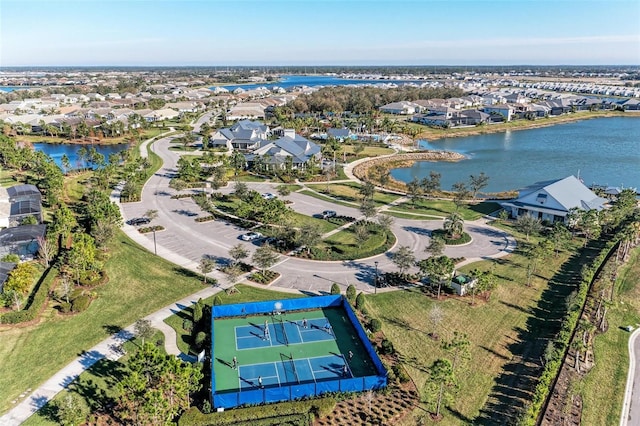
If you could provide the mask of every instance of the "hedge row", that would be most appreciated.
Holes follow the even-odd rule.
[[[525,426],[532,426],[537,424],[537,420],[555,383],[556,378],[560,371],[574,332],[582,313],[583,307],[586,301],[588,293],[596,273],[606,260],[620,239],[620,234],[616,234],[611,240],[607,242],[593,262],[584,270],[577,294],[562,323],[561,328],[554,342],[554,350],[552,355],[545,365],[539,381],[535,388],[531,404],[527,408],[520,419],[519,424]]]
[[[46,301],[49,291],[54,279],[57,275],[58,271],[54,268],[50,268],[42,276],[36,286],[23,310],[10,312],[6,313],[0,317],[0,323],[7,324],[17,324],[34,320],[40,312],[42,307]]]
[[[322,419],[333,411],[337,402],[334,397],[325,397],[311,400],[295,401],[233,409],[219,413],[203,414],[197,407],[192,407],[181,416],[178,423],[179,426],[197,426],[217,425],[221,426],[232,425],[262,425],[260,426],[285,424],[298,425],[306,425],[310,424],[309,413]]]
[[[171,196],[170,198],[173,199],[177,199],[188,198],[192,197],[193,194],[188,194],[185,193],[181,194],[176,194]]]
[[[215,218],[213,215],[209,215],[207,216],[199,217],[195,219],[195,222],[201,223],[215,220]]]
[[[159,225],[153,225],[155,226],[143,227],[138,229],[139,233],[143,233],[142,234],[151,232],[156,231],[161,231],[165,229],[163,226]]]

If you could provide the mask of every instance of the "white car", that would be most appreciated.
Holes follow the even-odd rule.
[[[337,216],[337,212],[332,210],[326,210],[322,212],[322,218],[325,219],[331,218]]]
[[[276,195],[272,193],[264,193],[260,195],[266,200],[270,200],[276,198]]]
[[[257,239],[262,238],[263,236],[261,233],[257,232],[248,232],[248,233],[241,235],[240,238],[244,241],[253,241]]]

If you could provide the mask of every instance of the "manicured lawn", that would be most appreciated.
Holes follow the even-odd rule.
[[[276,299],[287,299],[305,297],[302,294],[278,292],[268,290],[246,285],[239,284],[235,286],[240,292],[229,294],[223,291],[218,293],[221,299],[223,304],[229,304],[249,302]],[[189,345],[191,341],[191,333],[183,329],[183,319],[192,319],[192,308],[188,307],[178,313],[173,315],[164,321],[175,330],[177,335],[177,345],[181,352],[186,353],[190,353]],[[212,306],[215,296],[203,300],[206,305]]]
[[[339,226],[328,221],[323,219],[316,218],[299,213],[295,212],[291,212],[288,217],[290,218],[290,222],[293,227],[301,227],[306,224],[313,224],[319,227],[319,228],[323,234],[331,231],[338,228]]]
[[[237,180],[243,182],[265,182],[266,178],[250,174],[243,174],[232,178],[233,180]]]
[[[119,371],[126,363],[132,353],[138,349],[142,342],[135,338],[130,341],[125,342],[123,346],[125,353],[118,361],[113,361],[106,359],[100,360],[87,370],[80,375],[77,380],[72,383],[67,390],[63,390],[58,394],[42,409],[37,412],[26,420],[22,425],[35,426],[54,426],[59,424],[54,417],[56,410],[54,403],[61,400],[70,392],[76,393],[83,397],[88,406],[92,406],[97,403],[101,402],[98,398],[98,392],[104,392],[107,397],[116,397],[116,385],[121,376]],[[149,341],[156,342],[161,342],[160,352],[165,353],[163,344],[164,340],[164,335],[160,332],[156,332]]]
[[[496,202],[481,202],[477,204],[468,204],[464,205],[458,210],[453,201],[447,200],[419,199],[414,202],[410,201],[402,203],[389,209],[390,214],[391,212],[417,213],[442,217],[446,217],[451,213],[457,211],[461,214],[464,220],[474,220],[478,219],[484,215],[489,214],[501,208]],[[415,218],[420,219],[420,217]]]
[[[367,257],[379,254],[389,250],[396,240],[393,234],[384,231],[378,227],[370,229],[368,239],[361,243],[357,242],[354,231],[354,225],[332,235],[323,241],[316,247],[312,250],[316,259],[321,260],[350,260]],[[332,252],[331,256],[327,257],[327,252]]]
[[[348,183],[337,183],[329,185],[329,193],[325,192],[327,188],[326,184],[310,184],[306,186],[311,189],[341,200],[360,204],[362,200],[362,197],[359,192],[361,185],[354,182]],[[377,206],[387,205],[400,197],[398,195],[380,192],[375,192],[373,199]]]
[[[618,424],[623,402],[629,364],[628,347],[629,333],[619,328],[628,325],[637,326],[640,322],[640,249],[636,249],[630,261],[619,275],[614,303],[610,308],[607,314],[607,319],[610,326],[605,334],[596,334],[594,341],[594,351],[595,365],[576,386],[576,391],[583,397],[583,424]]]
[[[544,330],[531,329],[530,323],[539,301],[548,286],[547,282],[557,271],[561,263],[568,259],[569,252],[547,261],[544,270],[539,270],[531,287],[526,287],[526,259],[517,251],[506,258],[493,262],[478,262],[461,268],[462,272],[467,272],[475,268],[488,269],[494,264],[494,272],[498,278],[499,285],[487,303],[482,297],[472,307],[470,298],[448,298],[437,301],[424,295],[418,290],[408,290],[367,296],[367,305],[372,316],[382,321],[384,334],[394,343],[406,368],[419,390],[423,388],[428,378],[428,367],[439,357],[450,357],[442,348],[442,341],[451,339],[454,331],[466,333],[471,341],[471,359],[467,366],[456,373],[461,385],[452,408],[456,413],[446,410],[442,424],[448,425],[469,424],[480,415],[481,409],[501,391],[495,388],[497,379],[504,374],[516,374],[505,371],[507,364],[511,367],[526,344]],[[437,304],[443,311],[442,320],[439,325],[431,320],[430,311]],[[416,424],[416,418],[412,417],[402,421],[403,425]],[[419,408],[413,414],[417,417],[425,413]],[[440,339],[434,340],[428,333],[437,333]],[[524,329],[529,333],[527,340],[523,340]]]
[[[85,312],[71,316],[60,316],[51,308],[46,309],[39,323],[22,327],[0,326],[0,365],[5,366],[0,377],[0,412],[4,412],[12,406],[12,401],[29,388],[34,389],[77,356],[83,350],[88,349],[106,337],[115,329],[126,326],[154,311],[203,288],[201,281],[191,273],[153,255],[127,238],[124,234],[118,233],[112,247],[106,269],[109,279],[108,283],[96,289],[98,297]]]
[[[310,190],[301,190],[300,193],[314,198],[322,200],[331,202],[335,204],[344,206],[349,207],[358,207],[354,203],[342,201],[324,195]]]

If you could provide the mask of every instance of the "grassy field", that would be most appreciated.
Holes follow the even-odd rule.
[[[307,187],[328,196],[344,201],[360,204],[362,200],[362,197],[359,193],[361,186],[360,184],[353,182],[347,183],[335,183],[329,185],[329,193],[325,192],[327,188],[326,184],[308,184]],[[394,201],[399,198],[399,195],[380,192],[375,192],[373,198],[374,203],[378,206],[386,205]]]
[[[4,366],[0,379],[0,413],[8,410],[18,395],[30,388],[34,389],[77,356],[82,351],[91,347],[119,328],[126,326],[154,311],[202,288],[199,278],[190,273],[150,253],[130,240],[120,232],[112,245],[111,256],[105,267],[109,278],[108,283],[96,289],[98,297],[85,312],[71,316],[60,316],[52,307],[45,310],[39,323],[20,327],[0,326],[0,365]]]
[[[275,299],[285,299],[305,297],[301,294],[277,292],[245,285],[239,284],[235,286],[239,291],[238,293],[227,294],[226,292],[218,292],[223,304],[230,304]],[[188,307],[178,313],[171,316],[164,321],[176,331],[178,348],[184,353],[190,353],[191,334],[182,327],[184,319],[192,319],[192,308]],[[205,304],[211,306],[215,296],[203,300]]]
[[[630,261],[619,274],[614,305],[610,309],[607,315],[609,327],[605,334],[597,334],[594,340],[594,352],[595,366],[582,380],[576,384],[575,391],[583,397],[583,407],[582,420],[584,425],[617,424],[620,418],[629,363],[628,348],[629,333],[620,329],[621,326],[630,325],[637,326],[640,322],[640,248],[636,248]]]
[[[294,227],[301,227],[306,224],[312,224],[317,226],[323,234],[331,231],[338,228],[339,226],[330,222],[326,220],[312,217],[299,213],[295,212],[291,212],[288,216],[290,220],[290,224]]]
[[[477,204],[466,204],[458,210],[453,201],[449,200],[431,199],[419,199],[414,202],[410,201],[402,203],[389,209],[390,214],[397,212],[404,213],[415,213],[442,217],[446,217],[451,213],[457,211],[461,214],[464,220],[474,220],[478,219],[484,215],[488,214],[500,209],[500,206],[494,202],[480,202]],[[408,219],[412,215],[406,215]],[[420,219],[420,217],[414,217]]]
[[[451,339],[454,331],[467,333],[471,342],[471,360],[467,367],[457,372],[461,385],[454,404],[445,414],[442,424],[447,425],[467,424],[482,418],[481,412],[496,394],[507,395],[510,391],[518,394],[521,390],[502,388],[497,378],[510,374],[505,369],[517,364],[526,351],[527,342],[539,339],[546,329],[533,327],[532,322],[543,295],[549,288],[548,282],[570,256],[569,251],[547,261],[543,270],[538,271],[530,287],[526,286],[526,259],[517,251],[507,257],[493,262],[480,262],[462,267],[461,272],[468,272],[474,268],[487,269],[493,265],[499,284],[488,302],[481,298],[473,307],[469,298],[451,297],[438,301],[424,295],[418,289],[367,296],[367,303],[371,314],[382,321],[384,334],[392,340],[406,368],[419,389],[423,388],[428,378],[428,367],[439,357],[447,356],[441,345],[443,340]],[[435,304],[442,309],[442,319],[439,323],[431,320],[430,313]],[[425,412],[419,409],[401,424],[406,425],[415,424],[417,417]],[[438,341],[431,337],[430,332],[439,335]],[[523,239],[515,233],[521,244]],[[495,424],[485,420],[484,424]]]

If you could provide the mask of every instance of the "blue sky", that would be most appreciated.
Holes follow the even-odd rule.
[[[91,0],[75,1],[47,0],[0,0],[0,66],[107,65],[396,65],[617,64],[640,64],[640,0],[424,0],[420,1],[352,0],[229,1],[153,0]]]

